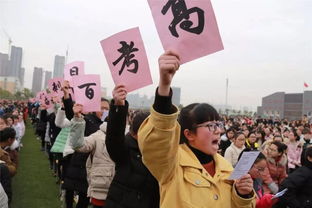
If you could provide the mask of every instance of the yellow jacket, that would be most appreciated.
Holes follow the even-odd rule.
[[[204,208],[208,207],[219,208],[250,208],[255,207],[255,194],[250,199],[245,199],[238,196],[233,184],[234,180],[227,180],[233,169],[231,165],[221,156],[218,153],[213,156],[215,163],[216,173],[212,178],[186,144],[179,145],[180,133],[180,126],[177,121],[178,112],[169,115],[161,114],[152,109],[150,117],[144,121],[139,130],[138,139],[140,149],[143,156],[143,162],[158,181],[160,188],[160,208]]]

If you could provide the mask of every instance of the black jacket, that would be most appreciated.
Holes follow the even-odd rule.
[[[275,207],[282,208],[286,207],[293,208],[312,208],[312,163],[308,161],[305,166],[303,166],[299,168],[292,173],[283,181],[281,185],[280,190],[282,190],[286,188],[288,189],[285,194],[281,197]]]
[[[8,197],[9,202],[9,204],[12,198],[12,191],[11,182],[11,178],[8,167],[4,164],[0,164],[0,183],[2,184],[3,188],[6,193]]]
[[[65,157],[63,161],[64,169],[64,173],[63,175],[64,179],[64,183],[62,187],[66,189],[75,190],[85,193],[87,193],[88,184],[87,179],[86,166],[86,162],[89,156],[89,153],[84,153],[74,152],[74,153]],[[96,115],[92,114],[87,114],[84,118],[86,122],[85,132],[84,136],[88,136],[96,132],[99,128],[102,122]],[[72,119],[74,115],[73,109],[73,102],[70,97],[69,99],[63,99],[64,107],[66,116],[68,120]]]
[[[56,138],[61,130],[61,128],[57,127],[55,124],[55,120],[56,116],[54,112],[49,114],[48,115],[47,110],[43,110],[41,111],[41,115],[40,117],[43,122],[49,122],[50,127],[49,130],[49,135],[51,142],[52,147],[54,143],[56,139]]]
[[[116,163],[116,173],[111,184],[106,200],[105,208],[159,208],[159,188],[158,183],[145,166],[142,161],[142,157],[136,139],[129,134],[125,136],[126,118],[128,110],[128,103],[124,106],[115,106],[112,101],[111,104],[107,128],[106,142],[106,146],[111,158]]]

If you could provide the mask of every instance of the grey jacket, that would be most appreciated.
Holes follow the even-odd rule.
[[[74,117],[71,121],[70,142],[75,151],[87,153],[91,153],[86,163],[87,173],[89,186],[88,189],[88,196],[94,198],[101,200],[105,200],[112,180],[114,176],[115,172],[115,166],[114,162],[110,158],[106,148],[105,142],[106,132],[106,121],[101,125],[99,130],[87,137],[84,137],[85,125],[85,120],[82,118],[76,118]]]

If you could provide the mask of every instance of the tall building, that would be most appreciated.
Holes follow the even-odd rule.
[[[9,58],[8,54],[6,54],[0,53],[0,76],[8,76]]]
[[[291,93],[287,94],[284,92],[277,92],[262,98],[262,106],[259,106],[257,114],[262,117],[283,118],[290,120],[296,120],[301,119],[303,115],[312,116],[312,91],[304,91],[304,93]]]
[[[63,77],[65,62],[65,57],[63,56],[56,55],[54,61],[54,67],[53,74],[53,78],[58,77]]]
[[[19,77],[18,76],[21,86],[23,87],[24,86],[24,82],[25,68],[21,68],[20,70]]]
[[[11,48],[10,60],[9,67],[9,74],[6,76],[20,77],[21,68],[22,60],[22,54],[23,52],[21,47],[17,47],[13,46]]]
[[[45,79],[44,83],[43,88],[47,88],[48,86],[48,79],[49,81],[52,77],[52,72],[48,71],[45,71],[45,77],[44,81]]]
[[[43,71],[43,69],[41,68],[35,67],[33,73],[32,90],[32,91],[36,96],[37,92],[41,91],[42,87]]]
[[[172,103],[177,106],[181,105],[180,104],[181,90],[181,88],[177,87],[172,87],[173,94],[172,99]]]

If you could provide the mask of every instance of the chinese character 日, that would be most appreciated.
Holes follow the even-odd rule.
[[[70,71],[70,75],[73,76],[78,75],[78,67],[75,66],[71,68]]]
[[[94,95],[94,90],[92,88],[88,88],[93,85],[96,86],[96,83],[88,83],[84,84],[77,87],[81,89],[85,87],[86,87],[85,93],[86,97],[90,99],[90,100],[93,99]]]
[[[131,54],[140,50],[138,48],[134,48],[134,44],[132,40],[129,45],[125,41],[121,41],[120,43],[122,46],[122,47],[118,49],[118,52],[122,53],[120,57],[115,61],[113,63],[114,67],[116,65],[124,58],[124,61],[121,68],[119,72],[119,75],[121,75],[126,65],[128,67],[133,64],[135,64],[134,65],[133,69],[128,69],[126,70],[133,73],[137,73],[138,69],[138,62],[135,58],[134,60],[135,55]],[[132,58],[133,60],[131,60]]]
[[[179,35],[177,32],[176,27],[180,22],[180,28],[186,31],[197,34],[201,34],[204,28],[205,22],[204,11],[201,9],[197,7],[192,7],[194,8],[187,9],[186,5],[185,0],[168,0],[168,1],[164,7],[162,8],[161,12],[164,16],[168,11],[171,6],[172,13],[174,17],[172,21],[169,26],[169,29],[171,33],[174,37],[179,37]],[[197,13],[198,21],[198,25],[195,27],[191,27],[193,26],[193,22],[189,20],[192,13]]]

